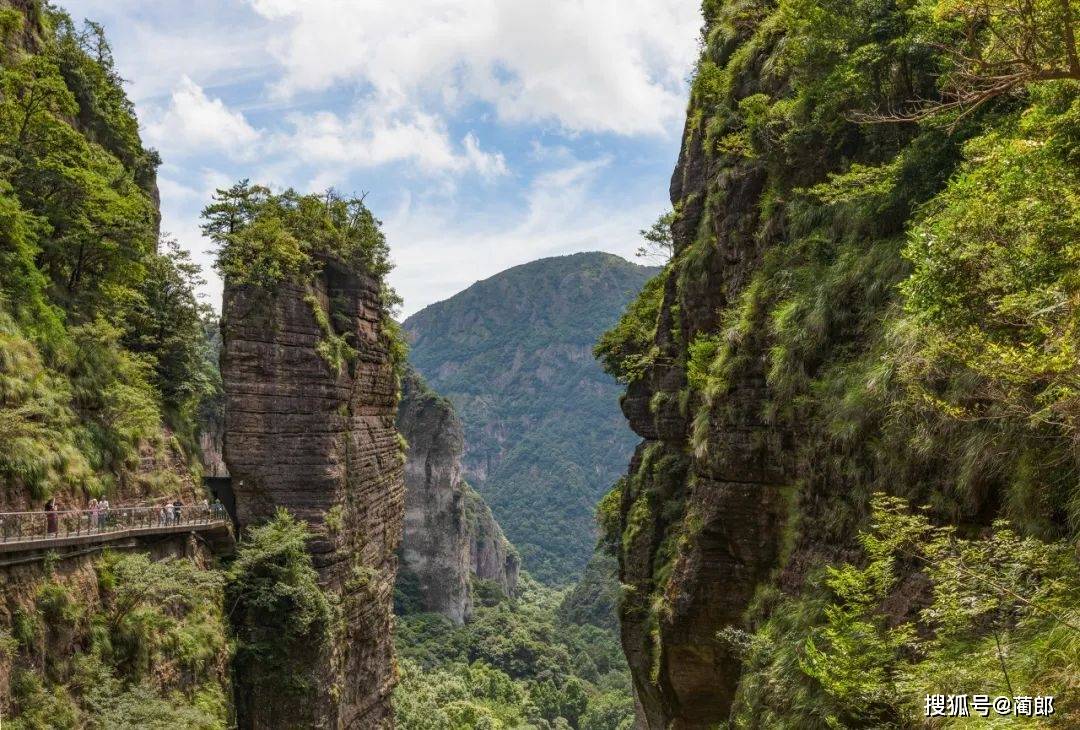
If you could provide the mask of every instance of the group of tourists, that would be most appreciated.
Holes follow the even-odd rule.
[[[171,503],[167,498],[161,505],[158,513],[159,523],[165,525],[181,524],[183,512],[183,505],[179,498],[175,498]],[[203,506],[207,507],[207,500],[203,499]]]
[[[104,530],[114,522],[109,519],[118,513],[117,509],[112,508],[107,498],[98,499],[92,498],[85,509],[69,511],[78,517],[81,529],[84,525],[87,532]],[[157,525],[169,526],[182,524],[186,506],[178,497],[163,500],[159,505],[141,508],[125,508],[139,511],[146,510],[157,519]],[[62,508],[57,498],[50,498],[44,506],[46,529],[47,535],[56,535],[59,530]],[[212,505],[207,499],[203,499],[199,505],[188,505],[193,508],[190,518],[207,515],[213,519],[223,519],[225,515],[225,507],[216,497]]]
[[[97,499],[92,497],[79,519],[86,518],[86,526],[88,531],[99,530],[104,530],[109,523],[111,506],[107,498]],[[51,497],[46,503],[44,507],[46,518],[46,532],[51,535],[58,532],[60,515],[63,511],[58,500]]]

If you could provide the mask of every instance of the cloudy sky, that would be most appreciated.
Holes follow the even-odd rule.
[[[368,193],[367,203],[384,223],[396,265],[391,281],[404,297],[406,315],[505,268],[544,256],[603,249],[631,258],[641,229],[666,208],[667,183],[677,155],[686,93],[700,21],[698,0],[131,0],[59,0],[75,19],[90,18],[103,23],[139,114],[145,142],[159,150],[164,161],[159,173],[165,229],[193,252],[206,271],[208,297],[217,306],[221,287],[210,266],[213,254],[199,232],[199,212],[215,190],[245,177],[277,187]]]

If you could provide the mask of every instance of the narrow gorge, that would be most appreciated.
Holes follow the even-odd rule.
[[[279,2],[70,4],[108,17],[111,32],[43,0],[0,0],[0,726],[6,729],[649,730],[1026,727],[1050,730],[1080,726],[1080,0],[711,0],[684,2],[424,5]]]

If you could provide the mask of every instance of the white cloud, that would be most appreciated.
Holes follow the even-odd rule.
[[[508,173],[505,160],[501,154],[484,151],[475,135],[470,132],[463,138],[459,148],[453,143],[443,122],[439,117],[417,111],[397,112],[385,105],[367,102],[345,117],[326,111],[309,114],[294,113],[287,118],[292,130],[272,145],[288,149],[297,161],[311,165],[338,168],[367,168],[394,162],[409,161],[427,173],[464,173],[472,171],[488,179]]]
[[[253,127],[241,112],[230,109],[221,98],[212,98],[189,77],[183,75],[165,110],[150,114],[145,129],[146,139],[171,155],[202,155],[209,152],[222,153],[233,159],[250,161],[258,157],[262,163],[288,169],[307,164],[322,169],[324,177],[343,176],[347,170],[371,168],[394,162],[412,162],[423,172],[459,174],[474,172],[483,178],[490,179],[506,174],[508,170],[502,154],[483,150],[475,133],[469,132],[455,145],[441,117],[404,107],[366,100],[348,114],[340,115],[330,111],[287,113],[279,131],[271,132]]]
[[[478,100],[493,104],[501,121],[552,122],[571,131],[606,131],[627,134],[664,132],[683,114],[682,82],[697,51],[693,40],[701,21],[697,3],[684,0],[556,0],[541,3],[510,0],[271,0],[248,0],[254,10],[272,22],[285,25],[270,49],[285,71],[276,88],[281,95],[324,90],[340,84],[361,84],[373,88],[375,102],[405,98],[420,108],[435,103],[450,107]]]
[[[175,153],[218,151],[238,157],[248,156],[261,137],[260,132],[250,125],[242,113],[230,110],[220,98],[210,98],[201,87],[185,75],[171,95],[169,106],[157,116],[152,115],[145,128],[145,135],[151,143]]]
[[[419,204],[408,195],[399,208],[384,219],[396,266],[389,279],[405,300],[403,312],[406,316],[435,301],[441,300],[477,281],[513,266],[540,258],[582,251],[606,250],[631,259],[639,237],[637,231],[648,224],[665,205],[661,189],[655,199],[637,200],[632,203],[600,199],[595,185],[608,170],[610,162],[606,157],[592,160],[566,159],[564,164],[534,177],[526,193],[524,206],[496,216],[482,210],[470,218],[452,203],[448,206]]]

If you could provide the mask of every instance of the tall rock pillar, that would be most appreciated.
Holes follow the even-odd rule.
[[[307,284],[283,283],[272,292],[227,284],[224,292],[222,371],[226,400],[224,453],[237,501],[237,516],[241,529],[266,521],[280,507],[309,523],[315,536],[308,546],[323,587],[342,611],[332,638],[317,658],[319,685],[312,689],[310,701],[295,708],[295,717],[281,715],[272,698],[250,697],[243,720],[246,727],[391,728],[390,696],[395,679],[392,651],[392,597],[404,505],[402,456],[395,424],[397,385],[388,345],[382,334],[383,311],[377,279],[329,259]],[[325,358],[327,327],[346,337],[356,351],[355,359],[334,365]]]

